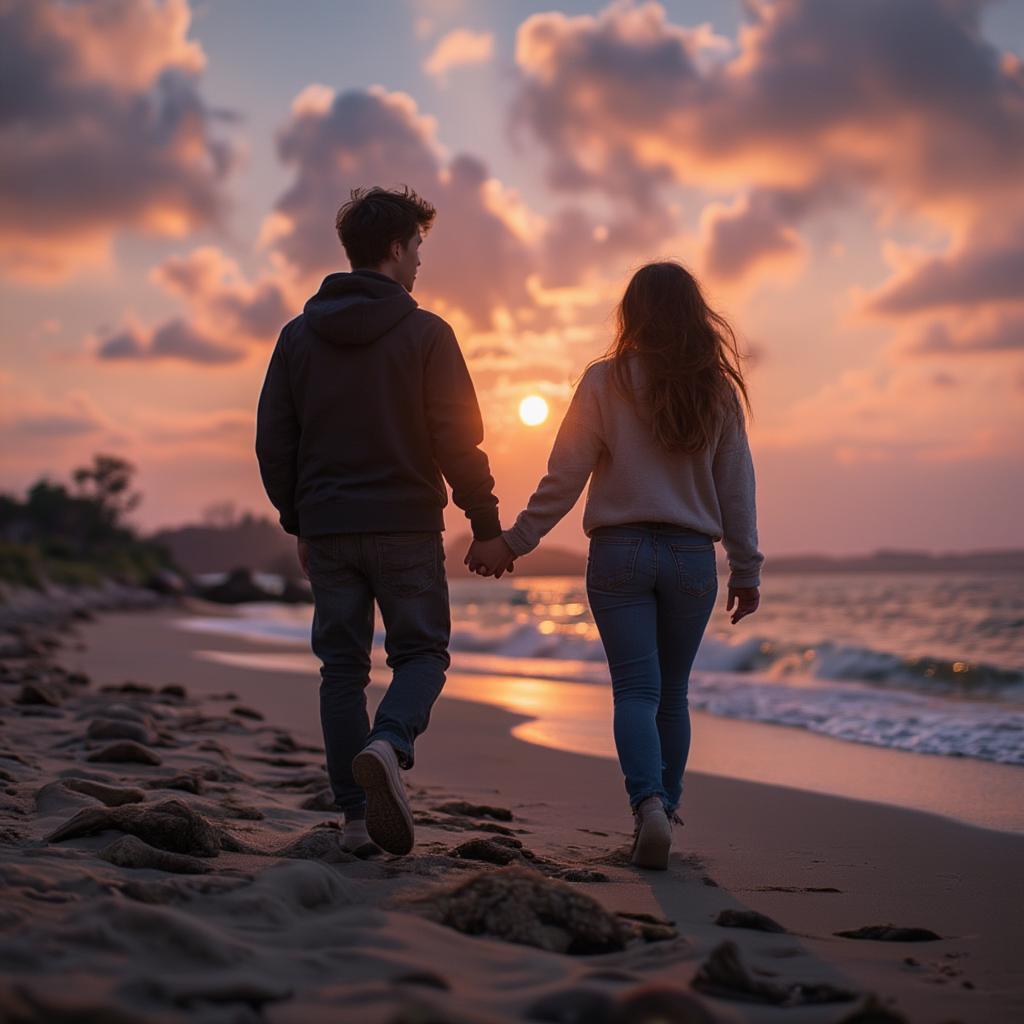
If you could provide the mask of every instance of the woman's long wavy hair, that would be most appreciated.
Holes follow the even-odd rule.
[[[682,265],[674,262],[655,262],[638,269],[630,281],[616,311],[616,337],[606,357],[611,360],[613,379],[619,391],[633,403],[642,417],[650,423],[655,441],[670,451],[693,453],[712,447],[723,419],[730,414],[741,415],[739,396],[749,413],[750,403],[741,367],[742,359],[733,330],[725,318],[709,307],[696,280]],[[643,368],[644,387],[639,390],[629,376],[628,363],[636,357]]]

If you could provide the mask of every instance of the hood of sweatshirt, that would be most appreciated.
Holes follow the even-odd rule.
[[[338,346],[363,345],[371,343],[389,331],[417,307],[417,303],[401,284],[384,275],[370,270],[357,270],[349,273],[334,273],[325,278],[318,292],[305,303],[304,314],[307,325],[322,339]]]

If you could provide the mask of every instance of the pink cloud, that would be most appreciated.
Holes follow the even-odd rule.
[[[253,348],[273,342],[286,322],[294,316],[298,304],[289,299],[283,285],[267,274],[253,282],[248,281],[236,263],[217,247],[205,246],[186,255],[169,257],[150,272],[151,279],[166,291],[182,299],[189,312],[184,316],[175,316],[151,328],[131,324],[117,331],[104,333],[94,347],[98,359],[111,362],[162,362],[168,360],[211,366],[227,366],[246,360]]]
[[[96,353],[99,360],[124,362],[173,360],[206,365],[223,365],[235,363],[245,358],[243,351],[222,344],[206,335],[182,318],[171,318],[148,333],[129,328],[100,340]]]
[[[941,256],[920,260],[897,274],[868,299],[868,309],[880,313],[902,315],[943,308],[971,307],[995,302],[1024,303],[1024,219],[984,226],[976,225],[957,246]]]
[[[917,333],[906,349],[907,354],[918,356],[953,356],[984,355],[1000,353],[1024,355],[1024,310],[1012,313],[997,313],[975,318],[965,323],[961,320],[950,322],[933,322]]]
[[[87,4],[66,4],[50,0],[11,0],[0,7],[0,56],[6,100],[0,113],[0,142],[5,152],[0,174],[0,267],[14,277],[42,280],[58,278],[107,259],[114,236],[126,230],[173,236],[219,221],[225,204],[222,184],[234,161],[232,147],[217,133],[217,123],[226,118],[208,107],[197,89],[204,58],[199,45],[187,38],[190,16],[187,0],[100,0]]]
[[[478,32],[460,27],[448,33],[439,40],[424,64],[424,69],[428,74],[442,79],[453,68],[485,63],[492,58],[494,47],[494,34],[489,32]]]
[[[667,234],[673,229],[664,196],[667,186],[694,186],[734,197],[731,215],[722,208],[706,218],[706,265],[724,277],[740,277],[762,258],[794,250],[800,223],[825,208],[858,200],[877,216],[914,215],[956,229],[994,214],[1001,219],[1024,211],[1016,168],[1024,164],[1024,78],[1019,61],[1008,61],[980,34],[980,3],[867,0],[778,0],[749,4],[735,52],[701,61],[696,31],[671,24],[660,4],[613,5],[597,15],[534,14],[519,29],[516,52],[521,80],[512,123],[541,143],[550,185],[565,192],[588,190],[639,209],[640,198],[659,213]]]
[[[409,184],[438,208],[438,217],[425,245],[419,286],[424,295],[444,308],[460,310],[479,326],[488,327],[499,309],[512,309],[527,302],[525,281],[531,266],[530,246],[517,198],[506,193],[480,160],[463,154],[446,161],[436,138],[434,120],[421,114],[411,97],[374,88],[337,94],[312,86],[297,98],[291,116],[278,137],[278,153],[295,178],[278,200],[266,233],[267,242],[299,275],[309,278],[347,264],[334,228],[334,214],[356,186]]]

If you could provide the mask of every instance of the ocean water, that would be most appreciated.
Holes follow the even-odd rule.
[[[734,627],[729,621],[722,593],[694,666],[690,691],[691,707],[716,715],[802,728],[834,738],[916,752],[1024,765],[1024,579],[1012,574],[817,573],[770,576],[763,589],[761,610]],[[582,578],[517,578],[513,575],[500,580],[458,579],[451,581],[453,670],[481,677],[520,677],[607,686],[609,678],[599,637],[588,607]],[[211,633],[229,633],[308,647],[311,608],[268,604],[241,606],[239,618],[191,619],[185,626]],[[383,640],[378,619],[377,645]]]

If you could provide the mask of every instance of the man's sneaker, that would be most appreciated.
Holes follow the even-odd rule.
[[[634,842],[631,857],[631,863],[636,866],[650,869],[663,870],[667,869],[671,843],[671,826],[662,801],[659,796],[651,796],[640,803],[635,810],[635,825]]]
[[[368,744],[352,761],[353,780],[367,793],[366,827],[370,838],[387,852],[398,855],[408,854],[414,846],[414,829],[413,818],[399,773],[399,764],[393,747],[385,740],[375,740]]]
[[[365,858],[379,852],[377,845],[372,841],[368,833],[365,818],[350,820],[345,820],[342,827],[342,849],[361,858]]]

